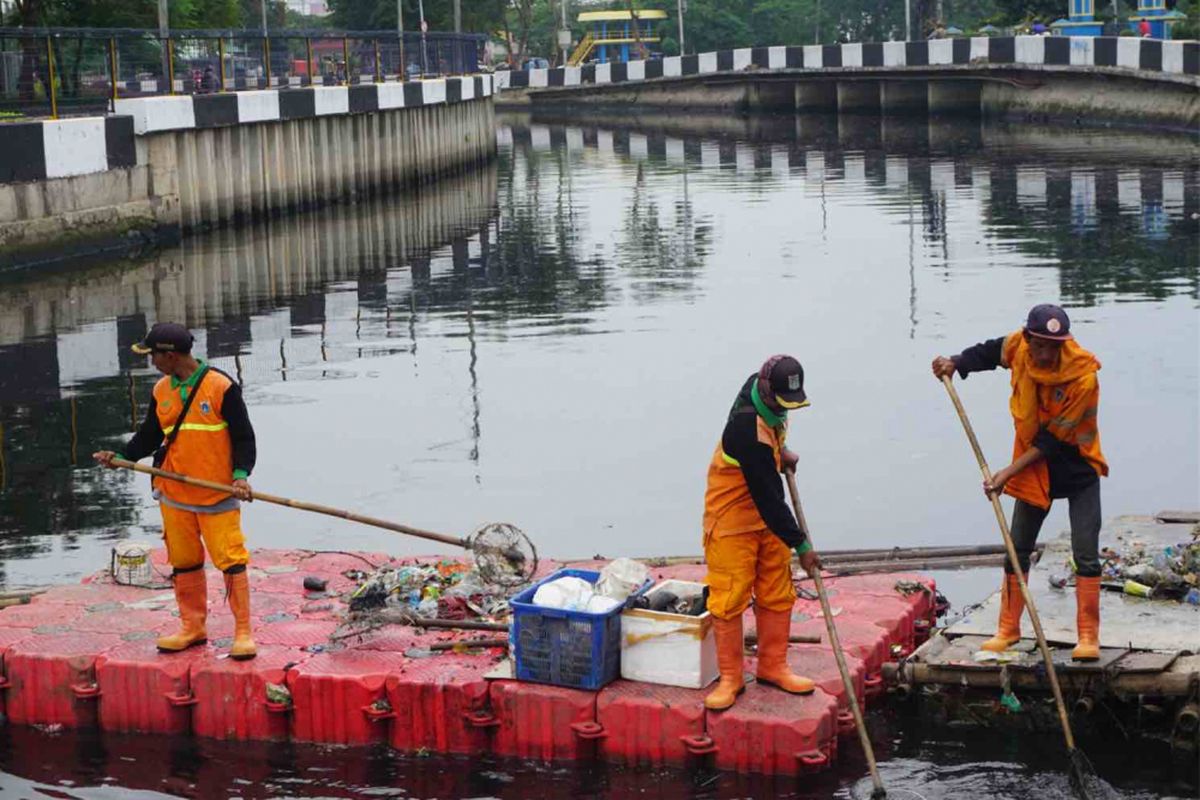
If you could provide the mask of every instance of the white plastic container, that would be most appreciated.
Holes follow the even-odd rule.
[[[716,647],[710,614],[706,610],[700,617],[631,608],[621,614],[621,676],[628,680],[689,688],[704,688],[718,677]],[[661,591],[669,591],[680,597],[691,597],[702,593],[704,584],[667,579],[646,592],[649,599]]]

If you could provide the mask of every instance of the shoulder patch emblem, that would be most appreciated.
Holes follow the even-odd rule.
[[[1061,387],[1055,389],[1054,396],[1055,402],[1062,402],[1065,397],[1065,392]]]
[[[206,414],[211,413],[211,407],[207,399],[200,402],[199,406],[201,413]]]
[[[159,410],[166,412],[170,410],[171,404],[169,400],[166,400],[159,404]]]

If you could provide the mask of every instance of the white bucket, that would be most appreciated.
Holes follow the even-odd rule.
[[[153,580],[153,572],[150,557],[153,545],[145,542],[127,541],[115,545],[112,549],[110,569],[113,580],[118,584],[142,587],[152,586]]]

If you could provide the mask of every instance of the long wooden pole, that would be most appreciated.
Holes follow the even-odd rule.
[[[506,632],[510,630],[510,625],[505,623],[470,620],[446,620],[421,618],[411,614],[388,609],[380,611],[373,610],[366,612],[367,617],[378,618],[385,623],[406,625],[411,627]],[[788,643],[821,644],[821,637],[810,635],[791,635]],[[336,639],[349,638],[367,633],[372,631],[361,632],[352,630],[330,637]],[[751,632],[745,635],[744,640],[747,645],[757,644],[757,633]],[[0,602],[3,602],[3,595],[0,595]]]
[[[811,574],[820,601],[829,639],[846,692],[874,787],[872,797],[883,797],[887,794],[879,774],[872,746],[850,674],[842,650],[833,615],[820,571],[816,568]],[[811,544],[812,539],[804,516],[793,471],[786,471],[786,480],[795,515],[800,528],[808,536]]]
[[[914,568],[907,562],[931,563],[936,564],[936,568],[953,568],[956,563],[961,563],[964,567],[993,565],[992,559],[996,557],[1003,559],[1007,557],[1005,548],[1001,545],[941,546],[902,548],[876,548],[821,551],[822,564],[840,566],[861,563],[876,565],[894,564],[896,568]],[[705,563],[703,555],[685,555],[681,556],[649,556],[636,559],[652,568]],[[603,559],[592,556],[571,558],[558,561],[563,564],[588,563]],[[1043,542],[1035,545],[1035,552],[1040,553],[1044,548]]]
[[[465,538],[460,538],[415,528],[381,519],[358,514],[349,511],[277,496],[255,490],[252,495],[253,499],[300,510],[332,516],[400,533],[469,549],[470,541]],[[114,457],[111,463],[115,466],[194,486],[234,494],[234,487],[189,476],[170,472]]]
[[[997,493],[991,491],[989,495],[1013,571],[1016,576],[1036,637],[1044,661],[1068,751],[1073,755],[1076,747],[1051,652],[1048,646],[1034,601],[1021,568],[1005,515]],[[942,375],[942,380],[967,435],[985,482],[991,483],[992,475],[965,409],[949,376]]]

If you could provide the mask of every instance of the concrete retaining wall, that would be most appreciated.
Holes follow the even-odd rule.
[[[155,135],[149,139],[163,138],[170,144],[154,160],[165,165],[173,162],[177,173],[178,221],[185,232],[228,222],[244,222],[282,211],[306,209],[436,177],[460,166],[486,162],[494,154],[493,109],[489,102],[471,102],[368,114],[327,116],[276,123],[189,130]]]
[[[822,110],[834,107],[846,112],[927,113],[935,114],[1034,113],[1099,124],[1124,123],[1195,130],[1198,120],[1193,108],[1200,93],[1200,43],[1120,37],[1021,36],[960,38],[928,41],[747,48],[629,63],[495,73],[502,106],[512,94],[517,104],[536,108],[576,106],[627,107],[632,104],[676,108],[733,110]],[[785,103],[779,84],[792,86],[793,103]]]
[[[1180,85],[1157,85],[1151,92],[1143,82],[1113,76],[1096,75],[1092,76],[1062,76],[1053,81],[1032,87],[1020,87],[1005,83],[991,82],[983,84],[981,99],[984,112],[990,116],[1047,121],[1085,122],[1091,120],[1102,120],[1112,123],[1182,129],[1191,132],[1200,131],[1200,93],[1196,89]]]
[[[227,223],[240,224],[287,211],[308,209],[434,178],[451,170],[488,161],[496,151],[490,75],[399,83],[117,100],[117,116],[0,126],[0,269],[151,240],[178,238],[181,233]]]

